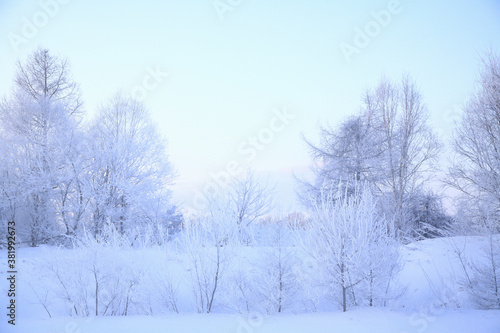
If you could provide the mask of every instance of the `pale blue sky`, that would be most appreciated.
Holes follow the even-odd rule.
[[[55,0],[35,1],[0,1],[0,74],[0,96],[8,94],[12,86],[15,60],[22,59],[38,45],[70,59],[74,79],[80,84],[88,114],[119,89],[129,93],[142,86],[149,71],[157,69],[170,75],[157,84],[149,78],[146,83],[154,86],[143,99],[169,141],[170,156],[179,172],[176,188],[176,199],[189,206],[196,189],[203,191],[203,185],[209,178],[209,173],[224,170],[228,160],[245,164],[245,157],[237,148],[248,144],[248,136],[257,136],[274,119],[273,109],[285,108],[296,116],[256,155],[251,164],[259,173],[270,175],[270,182],[277,181],[283,205],[287,208],[294,203],[292,171],[300,175],[307,169],[310,159],[300,134],[317,141],[319,124],[335,124],[346,115],[358,111],[362,92],[375,84],[383,74],[395,79],[405,72],[410,73],[420,87],[431,114],[432,126],[447,139],[453,126],[452,122],[468,93],[474,88],[480,56],[488,49],[500,50],[500,1],[416,1],[402,0],[396,7],[400,9],[370,42],[347,62],[341,50],[340,43],[354,44],[356,27],[363,30],[375,20],[371,13],[389,9],[391,1],[289,1],[237,0],[144,1],[70,1],[46,12],[41,4],[62,3]],[[234,3],[232,10],[225,12],[222,21],[213,3]],[[26,37],[26,21],[41,27]],[[16,48],[12,42],[13,34],[26,39]]]

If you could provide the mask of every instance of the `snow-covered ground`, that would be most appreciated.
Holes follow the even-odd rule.
[[[407,245],[402,248],[405,265],[398,281],[407,288],[398,301],[385,308],[351,308],[345,313],[329,308],[321,308],[315,313],[296,313],[289,311],[281,314],[269,315],[259,313],[241,314],[221,306],[212,314],[197,314],[189,310],[189,290],[181,291],[179,302],[180,314],[164,312],[148,316],[144,315],[86,317],[69,317],[64,315],[64,306],[60,300],[48,294],[47,303],[52,317],[51,319],[32,290],[44,290],[43,286],[48,283],[46,271],[33,271],[33,265],[48,256],[67,255],[71,250],[56,251],[51,248],[24,248],[17,251],[18,270],[16,326],[8,325],[6,313],[8,284],[6,278],[7,265],[6,250],[1,250],[0,267],[2,277],[0,301],[4,310],[0,324],[0,332],[49,332],[53,333],[66,332],[254,332],[439,332],[500,332],[500,310],[477,310],[469,299],[466,290],[456,282],[461,272],[460,263],[454,254],[455,249],[463,249],[467,260],[477,262],[481,260],[480,250],[485,240],[478,237],[457,237],[427,240]],[[187,268],[180,257],[169,258],[172,274],[180,274]],[[249,248],[246,255],[251,256],[253,250]],[[159,258],[148,258],[152,263]],[[140,255],[148,257],[147,252]],[[45,297],[39,293],[38,298]]]
[[[11,329],[1,331],[6,332],[65,333],[74,332],[84,333],[117,332],[123,333],[142,332],[152,333],[159,332],[179,333],[192,332],[218,333],[229,332],[241,333],[260,332],[284,332],[288,333],[299,332],[312,332],[316,333],[327,332],[382,332],[387,333],[396,332],[400,333],[407,332],[500,332],[500,311],[458,310],[447,310],[434,314],[413,313],[376,309],[356,309],[345,313],[339,312],[323,313],[291,314],[249,317],[245,315],[231,314],[187,314],[156,316],[98,317],[80,318],[35,319],[21,318],[15,330]]]

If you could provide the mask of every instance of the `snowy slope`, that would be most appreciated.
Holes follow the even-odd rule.
[[[473,263],[481,263],[484,259],[480,249],[486,245],[485,239],[481,237],[470,237],[458,237],[431,239],[409,244],[403,248],[403,253],[405,265],[400,277],[402,282],[407,286],[406,292],[400,300],[401,305],[411,310],[428,311],[436,311],[442,308],[473,308],[465,289],[458,283],[463,275],[463,269],[455,251],[463,251],[466,260]],[[496,241],[500,241],[499,234]]]

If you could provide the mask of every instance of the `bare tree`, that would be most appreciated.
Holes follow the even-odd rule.
[[[255,177],[252,171],[248,171],[244,177],[239,179],[234,179],[231,185],[231,199],[235,212],[236,218],[236,222],[240,236],[243,237],[242,233],[245,228],[264,215],[270,212],[273,206],[272,197],[274,193],[273,189],[268,187],[268,185],[260,182]]]
[[[396,232],[407,233],[412,226],[408,218],[409,205],[411,196],[423,186],[424,181],[428,180],[430,173],[434,168],[434,162],[440,149],[440,145],[436,137],[427,125],[428,115],[426,107],[416,86],[409,76],[403,76],[399,85],[395,85],[383,79],[373,93],[368,92],[365,98],[366,110],[373,115],[376,130],[380,133],[382,138],[380,147],[382,154],[378,164],[379,170],[379,181],[377,185],[383,192],[387,191],[391,194],[390,207],[392,207],[391,215],[395,217]]]
[[[15,82],[17,88],[27,94],[33,100],[41,104],[47,101],[54,101],[64,102],[66,111],[70,116],[81,112],[81,102],[79,89],[77,84],[72,80],[69,72],[70,68],[67,60],[58,58],[50,54],[49,50],[40,48],[33,52],[28,58],[25,65],[20,62],[17,63],[17,72]]]
[[[483,60],[482,69],[477,90],[470,98],[454,134],[453,146],[455,153],[454,163],[449,171],[448,184],[461,192],[468,203],[467,208],[470,221],[481,230],[488,226],[489,232],[498,232],[500,228],[500,173],[500,57],[496,54],[491,53],[487,58]],[[493,225],[487,226],[488,222],[498,221]]]

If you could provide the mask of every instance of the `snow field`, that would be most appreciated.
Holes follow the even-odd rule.
[[[294,291],[296,297],[283,309],[283,313],[267,313],[264,306],[260,307],[253,305],[247,313],[245,298],[235,290],[235,281],[244,276],[254,278],[263,254],[271,247],[241,247],[235,250],[232,264],[223,277],[214,310],[209,314],[198,314],[190,276],[193,268],[183,252],[173,246],[147,249],[110,250],[107,262],[109,268],[122,267],[115,274],[122,281],[129,282],[139,272],[134,293],[130,294],[131,303],[126,316],[108,315],[95,317],[93,313],[89,313],[89,317],[68,316],[68,302],[61,293],[61,288],[47,265],[55,262],[65,269],[60,272],[88,274],[83,268],[89,254],[69,249],[58,249],[50,247],[24,248],[18,250],[19,271],[17,284],[18,296],[16,300],[18,307],[16,327],[7,324],[5,318],[0,324],[0,332],[140,332],[294,332],[473,332],[500,332],[500,310],[476,310],[469,294],[457,281],[461,273],[460,263],[454,253],[458,249],[463,249],[467,260],[481,262],[481,250],[486,244],[485,239],[480,237],[455,237],[426,240],[401,247],[405,266],[397,278],[406,288],[401,297],[386,307],[371,308],[362,306],[350,309],[344,313],[338,310],[338,306],[324,299],[313,307],[301,299],[305,294],[299,290]],[[112,290],[126,291],[128,285],[102,279],[103,287],[107,283],[111,290],[102,294],[103,301],[116,296]],[[294,273],[298,270],[307,275],[314,274],[315,268],[308,257],[302,254],[299,266],[294,266]],[[3,277],[6,273],[6,256],[3,250],[0,265]],[[76,276],[71,280],[77,286],[90,286]],[[7,304],[6,283],[2,283],[2,303]],[[250,280],[252,291],[260,291],[256,286],[266,282]],[[248,298],[253,302],[263,302],[258,294]],[[50,319],[42,303],[46,306],[51,314]],[[116,306],[119,311],[124,307]]]

